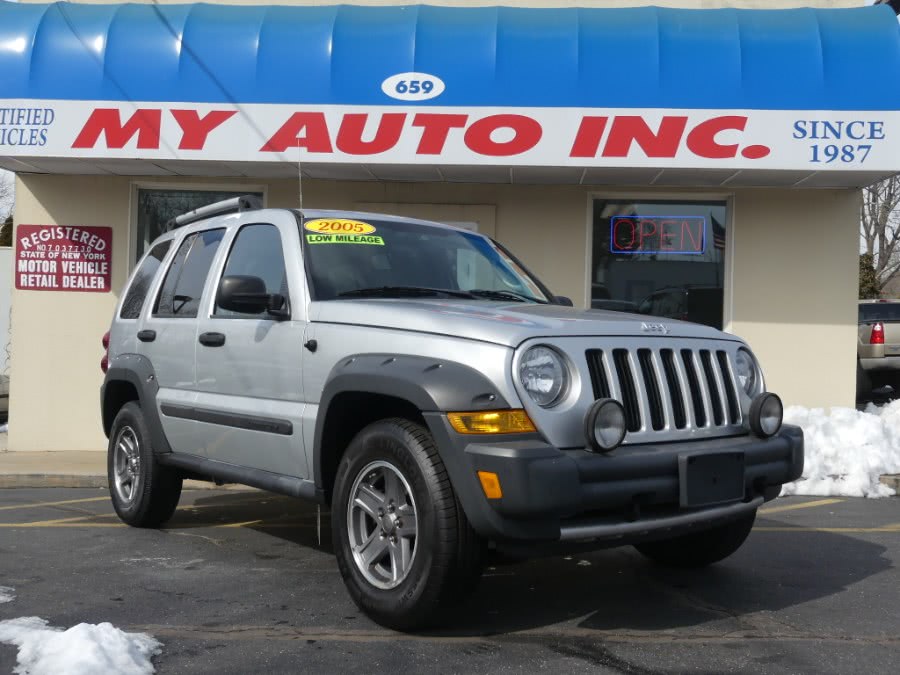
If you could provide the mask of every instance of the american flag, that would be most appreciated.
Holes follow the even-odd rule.
[[[725,226],[718,222],[715,217],[711,215],[712,232],[713,236],[713,242],[714,248],[724,251],[726,239]]]

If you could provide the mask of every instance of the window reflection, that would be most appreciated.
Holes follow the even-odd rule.
[[[695,322],[721,328],[723,307],[724,253],[726,238],[727,207],[725,201],[695,201],[653,200],[647,201],[595,200],[594,209],[591,278],[591,308],[637,313]]]

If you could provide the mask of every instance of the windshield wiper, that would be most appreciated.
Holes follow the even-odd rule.
[[[542,301],[534,297],[508,290],[473,289],[468,292],[473,295],[479,297],[507,300],[511,300],[519,302],[524,302],[526,301],[547,304]]]
[[[383,297],[398,296],[420,297],[444,295],[454,297],[472,299],[473,295],[467,292],[448,289],[435,288],[412,286],[382,286],[380,287],[375,287],[356,289],[339,293],[338,292],[337,297]]]

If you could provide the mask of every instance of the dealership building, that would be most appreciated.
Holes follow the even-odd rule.
[[[101,340],[130,271],[171,216],[231,196],[256,193],[267,206],[350,209],[423,217],[479,230],[506,245],[552,289],[582,307],[640,312],[707,323],[747,338],[766,370],[768,386],[790,406],[854,405],[860,188],[900,171],[900,28],[891,7],[857,2],[662,2],[659,8],[633,2],[434,2],[428,5],[374,1],[343,5],[296,0],[287,4],[62,3],[0,2],[0,166],[17,174],[12,288],[10,450],[103,450],[99,411]]]

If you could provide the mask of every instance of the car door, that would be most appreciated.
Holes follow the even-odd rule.
[[[152,304],[145,313],[137,332],[138,352],[151,362],[158,385],[157,404],[161,413],[161,422],[170,445],[174,451],[202,455],[204,441],[190,421],[171,412],[193,404],[195,383],[195,351],[197,328],[197,318],[208,276],[225,232],[223,227],[189,233],[180,243]]]
[[[228,251],[217,280],[229,276],[248,276],[262,278],[267,293],[284,296],[285,303],[280,317],[265,311],[256,314],[241,313],[221,308],[213,297],[208,314],[199,321],[197,347],[197,409],[208,419],[206,453],[208,458],[240,466],[301,478],[309,477],[302,432],[303,411],[302,378],[303,340],[305,329],[305,285],[300,267],[285,265],[285,250],[292,250],[299,257],[299,239],[296,220],[286,212],[283,222],[253,222],[239,226],[230,239]]]

